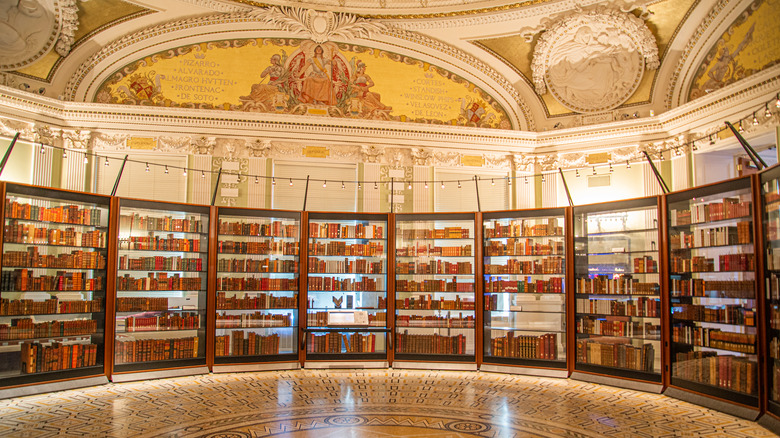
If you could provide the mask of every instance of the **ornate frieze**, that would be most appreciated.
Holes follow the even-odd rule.
[[[319,45],[334,38],[350,40],[362,37],[368,37],[372,34],[386,30],[386,26],[380,22],[366,20],[353,14],[343,13],[335,13],[331,11],[322,11],[300,8],[271,7],[251,10],[247,15],[310,39]]]

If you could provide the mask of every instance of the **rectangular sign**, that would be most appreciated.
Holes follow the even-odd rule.
[[[484,166],[484,159],[482,156],[470,155],[461,155],[461,163],[463,166],[480,167]]]
[[[587,154],[587,162],[590,164],[597,164],[610,162],[609,161],[612,155],[608,152],[602,152],[604,153]]]
[[[303,152],[304,156],[311,158],[326,158],[329,156],[330,152],[328,148],[323,146],[305,146]]]
[[[139,137],[131,137],[127,139],[127,146],[129,149],[140,150],[154,150],[157,144],[155,138]]]

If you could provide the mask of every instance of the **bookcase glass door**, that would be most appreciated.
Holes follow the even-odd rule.
[[[180,367],[205,364],[205,341],[208,253],[209,207],[201,206],[120,199],[117,252],[116,309],[116,335],[114,353],[114,372]]]
[[[765,270],[766,328],[766,341],[768,345],[767,353],[767,395],[768,399],[767,410],[780,418],[780,168],[776,167],[761,174],[763,205],[763,217],[766,255]]]
[[[750,406],[757,406],[758,363],[757,358],[756,289],[751,178],[744,178],[668,195],[669,233],[669,285],[671,312],[671,337],[672,385]]]
[[[7,184],[5,194],[2,263],[2,286],[0,290],[0,386],[25,384],[92,375],[104,375],[104,348],[107,246],[110,198],[13,184]]]
[[[475,331],[476,327],[474,251],[475,227],[473,214],[402,215],[396,216],[395,321],[395,359],[400,360],[417,360],[470,362],[475,360]]]
[[[544,209],[515,212],[483,213],[484,305],[484,363],[503,363],[544,367],[562,368],[566,366],[566,322],[564,209]]]
[[[659,244],[658,197],[641,199],[580,207],[575,207],[575,294],[576,354],[575,369],[589,372],[661,383],[661,316],[661,296],[659,270]]]
[[[298,309],[300,213],[292,212],[219,208],[217,232],[218,233],[217,254],[215,363],[227,363],[278,360],[287,354],[287,359],[298,360]]]
[[[308,223],[308,285],[306,309],[306,360],[387,360],[387,215],[377,214],[350,214],[310,213]]]

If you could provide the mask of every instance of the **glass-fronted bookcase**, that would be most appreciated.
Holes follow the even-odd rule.
[[[674,193],[667,195],[669,258],[669,289],[671,312],[670,330],[671,375],[670,386],[743,406],[757,413],[758,403],[758,331],[756,266],[753,217],[754,200],[753,178],[745,177]],[[752,416],[749,412],[741,416]],[[676,396],[680,391],[672,391]]]
[[[482,214],[483,302],[483,358],[481,369],[512,372],[514,366],[555,369],[562,370],[561,377],[567,377],[566,306],[566,208],[489,212]]]
[[[639,381],[651,384],[640,386],[645,390],[662,391],[662,301],[660,277],[659,197],[649,197],[630,200],[574,207],[575,251],[575,317],[576,339],[575,371],[595,375],[614,377],[611,383],[624,386],[631,386],[627,381]]]
[[[206,348],[209,224],[210,206],[178,204],[118,198],[119,214],[117,249],[117,265],[115,311],[115,332],[112,381],[142,379],[140,372],[176,369],[179,375],[185,367],[200,374],[206,365]]]
[[[467,368],[476,366],[476,325],[475,214],[441,213],[437,214],[395,214],[395,338],[394,363],[403,366],[417,366],[421,363],[442,362],[456,362]]]
[[[760,174],[762,204],[765,265],[764,270],[764,308],[765,314],[763,319],[766,329],[765,341],[766,355],[765,359],[766,379],[763,396],[766,400],[766,411],[774,420],[775,428],[780,424],[780,167],[776,166]]]
[[[2,277],[0,287],[0,388],[70,380],[77,386],[106,382],[105,357],[105,328],[109,229],[110,197],[8,183],[3,185],[4,196],[2,242]]]
[[[334,361],[343,364],[359,362],[364,366],[386,367],[388,363],[387,278],[388,268],[388,214],[332,213],[322,213],[308,212],[307,271],[306,320],[304,346],[306,367],[330,366]]]
[[[260,210],[220,207],[217,213],[216,274],[214,371],[237,369],[228,365],[243,364],[282,363],[299,362],[299,323],[298,319],[300,260],[300,212]]]

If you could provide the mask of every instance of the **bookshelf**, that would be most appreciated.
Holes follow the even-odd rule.
[[[712,398],[752,408],[758,408],[757,299],[753,217],[754,213],[753,180],[747,177],[701,187],[667,195],[669,263],[668,285],[671,311],[670,332],[671,386],[695,393],[706,394]]]
[[[443,214],[396,214],[395,219],[395,339],[394,360],[404,363],[429,362],[445,362],[476,363],[476,324],[475,218],[474,214]]]
[[[576,340],[575,370],[579,372],[650,383],[642,389],[660,391],[662,382],[662,304],[659,250],[660,243],[659,224],[659,197],[648,198],[574,207],[575,248],[575,318]],[[626,386],[626,382],[620,381],[615,384]]]
[[[216,279],[214,361],[216,370],[220,365],[268,362],[298,362],[298,331],[300,231],[300,212],[254,210],[234,208],[219,208],[217,227],[217,260]]]
[[[360,362],[377,366],[387,366],[388,360],[387,283],[388,261],[388,216],[384,214],[318,213],[308,213],[306,324],[304,344],[306,367],[326,366],[333,362]]]
[[[4,185],[2,271],[2,284],[0,288],[0,387],[10,387],[99,376],[105,381],[105,305],[106,301],[110,198],[73,192],[8,183]]]
[[[565,208],[483,213],[482,218],[483,291],[484,295],[483,369],[489,364],[495,364],[562,369],[566,369],[566,257]]]
[[[769,415],[764,417],[773,417],[775,429],[780,425],[780,167],[776,166],[760,174],[761,185],[763,225],[764,237],[763,243],[765,256],[764,273],[764,318],[766,330],[764,338],[766,351],[765,356],[766,383],[765,390],[766,410]]]
[[[115,313],[115,335],[112,379],[116,381],[134,379],[133,373],[206,366],[207,277],[208,269],[209,221],[210,206],[175,204],[127,199],[118,199],[119,216],[118,223]]]

